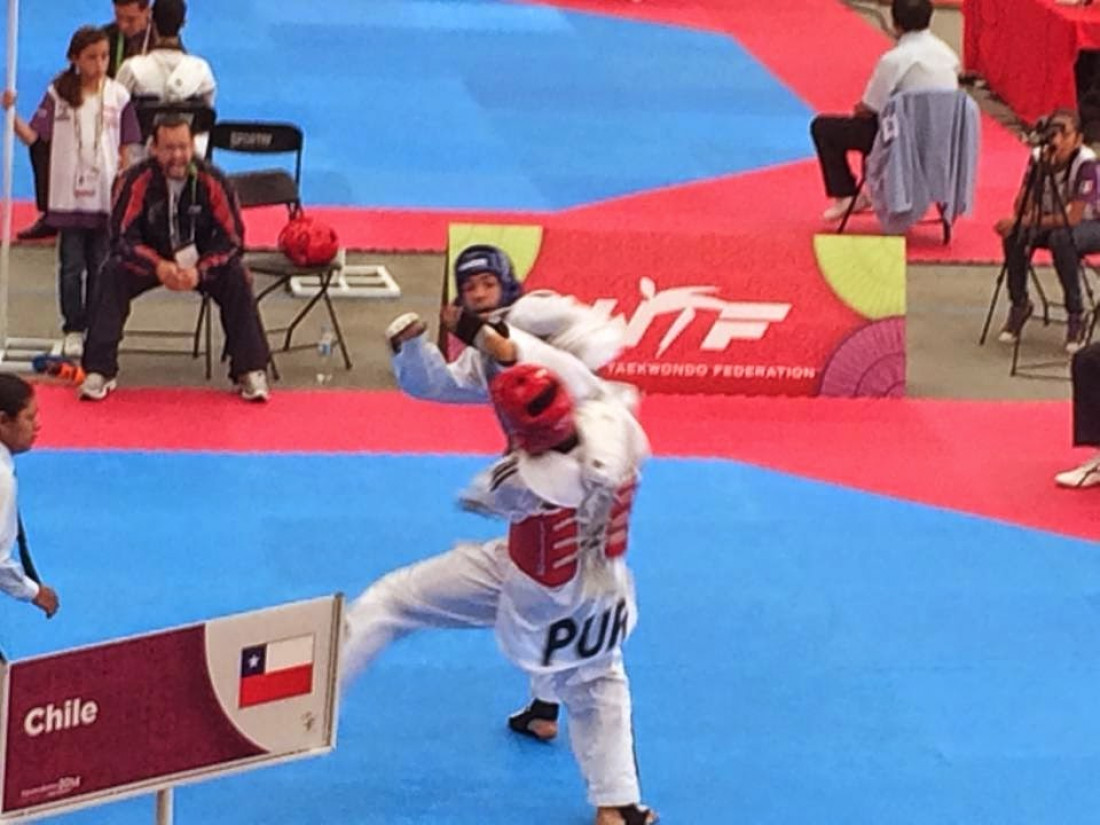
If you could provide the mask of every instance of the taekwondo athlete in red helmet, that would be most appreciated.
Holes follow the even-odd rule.
[[[642,804],[631,724],[631,699],[621,646],[635,627],[637,613],[632,576],[626,564],[629,522],[642,461],[649,455],[648,439],[627,407],[610,397],[573,402],[563,381],[544,366],[521,364],[502,371],[491,383],[491,400],[513,449],[478,475],[459,497],[463,508],[509,521],[508,536],[482,543],[459,543],[448,552],[390,573],[372,584],[349,608],[342,662],[345,683],[369,664],[389,643],[420,628],[493,628],[501,650],[518,668],[546,683],[567,710],[572,748],[586,785],[588,799],[596,809],[596,825],[649,825],[657,816]]]
[[[428,338],[426,326],[418,316],[409,312],[394,320],[387,331],[395,376],[402,390],[415,398],[452,403],[487,403],[489,382],[506,364],[533,363],[548,367],[564,380],[572,396],[578,400],[612,394],[633,408],[637,403],[637,393],[633,386],[604,381],[594,371],[614,359],[623,347],[626,326],[622,319],[612,319],[573,299],[544,289],[524,294],[508,255],[497,246],[478,244],[464,248],[457,257],[453,269],[458,292],[456,302],[441,311],[441,324],[468,345],[451,364]],[[508,718],[509,729],[547,742],[557,735],[558,704],[549,689],[536,678],[531,685],[531,702]],[[475,339],[485,327],[499,333],[491,338],[491,347],[477,347]]]

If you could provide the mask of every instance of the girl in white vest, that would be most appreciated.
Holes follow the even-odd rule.
[[[83,349],[83,336],[87,327],[86,306],[98,272],[108,255],[108,225],[112,184],[118,171],[127,162],[122,148],[141,144],[139,125],[126,88],[107,77],[108,39],[104,30],[87,25],[74,32],[68,50],[69,67],[54,78],[29,124],[16,115],[15,120],[16,135],[28,146],[41,139],[50,142],[50,178],[47,223],[59,230],[58,251],[59,296],[64,331],[63,354],[79,358]],[[2,95],[5,110],[14,104],[15,93],[9,90]]]

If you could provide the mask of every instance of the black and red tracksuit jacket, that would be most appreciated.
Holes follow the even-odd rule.
[[[122,172],[115,181],[110,226],[112,256],[132,273],[154,275],[157,262],[162,259],[172,260],[174,256],[170,227],[169,190],[166,178],[157,159],[151,158]],[[198,269],[201,281],[217,276],[218,269],[243,255],[244,228],[236,195],[223,172],[196,158],[183,188],[176,212],[181,246],[194,241],[199,254]]]

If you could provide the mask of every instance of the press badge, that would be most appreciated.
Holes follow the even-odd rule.
[[[176,250],[174,254],[175,261],[178,266],[183,269],[190,269],[195,268],[199,260],[199,255],[196,244],[190,243]]]
[[[78,197],[89,197],[97,195],[99,191],[100,175],[100,169],[94,168],[78,168],[74,181],[74,195]]]

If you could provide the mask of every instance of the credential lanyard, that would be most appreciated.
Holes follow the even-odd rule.
[[[170,189],[169,191],[170,216],[171,228],[175,228],[175,238],[177,242],[173,245],[179,248],[195,242],[195,215],[198,207],[197,198],[197,170],[192,166],[188,171],[188,175],[190,186],[190,202],[187,210],[188,226],[188,233],[185,240],[182,230],[182,224],[179,201],[182,197],[183,191],[180,192],[179,197],[173,197]]]
[[[100,83],[98,95],[98,107],[95,117],[95,134],[93,144],[92,164],[93,168],[98,168],[100,158],[105,121],[105,80]],[[80,112],[74,108],[73,113],[73,126],[77,147],[78,160],[81,164],[85,161],[83,151],[84,145],[82,123],[83,119]]]

